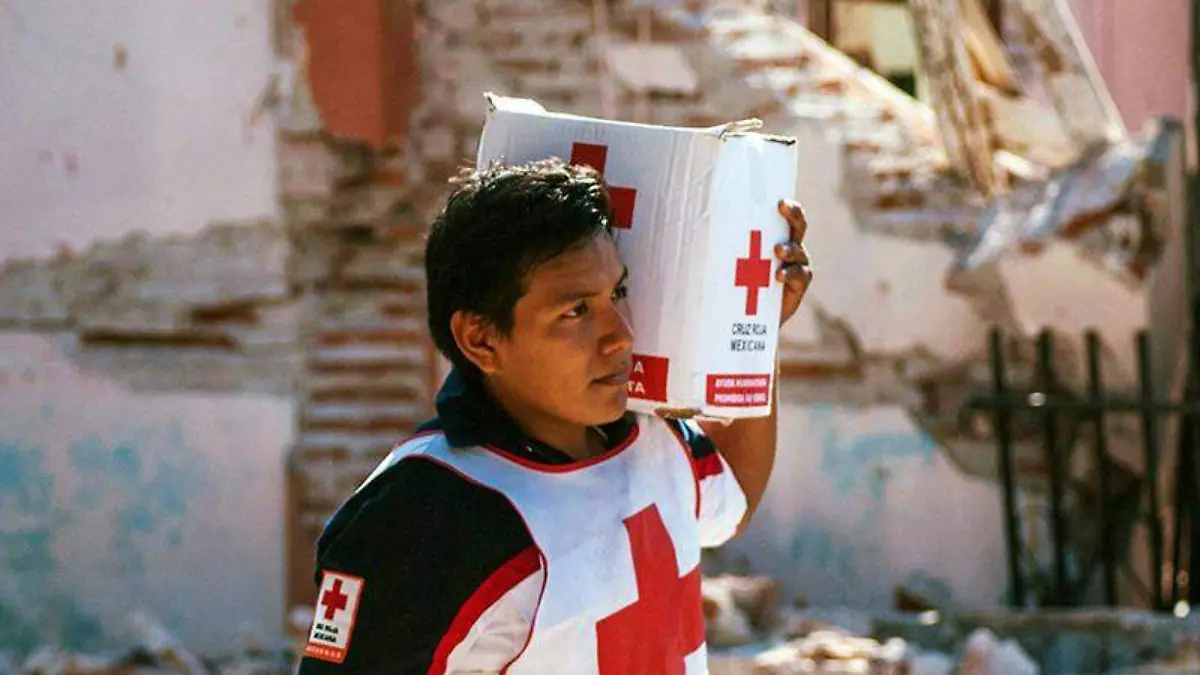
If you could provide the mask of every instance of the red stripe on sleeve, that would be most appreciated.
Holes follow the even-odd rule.
[[[512,558],[489,576],[462,606],[439,643],[429,670],[429,675],[441,675],[445,673],[448,660],[452,652],[465,638],[470,630],[485,612],[502,597],[534,573],[540,569],[540,556],[536,547],[531,546]]]
[[[699,459],[693,460],[696,472],[697,480],[702,480],[708,477],[714,476],[723,472],[723,467],[719,455],[715,452]]]

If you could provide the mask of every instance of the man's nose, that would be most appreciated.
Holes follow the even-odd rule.
[[[610,315],[602,343],[602,350],[605,355],[614,354],[623,351],[631,351],[634,337],[632,324],[628,312],[614,306],[610,311]]]

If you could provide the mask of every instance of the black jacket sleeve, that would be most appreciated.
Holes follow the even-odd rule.
[[[400,461],[368,484],[342,506],[321,535],[318,545],[317,584],[327,571],[363,579],[352,630],[342,663],[310,655],[301,659],[300,675],[335,673],[377,674],[427,674],[437,649],[463,605],[493,573],[534,544],[520,516],[500,493],[473,483],[434,461],[414,456]]]
[[[709,461],[716,456],[717,451],[714,445],[707,435],[694,423],[685,420],[669,419],[665,421],[673,432],[681,439],[688,449],[691,458],[694,462]]]

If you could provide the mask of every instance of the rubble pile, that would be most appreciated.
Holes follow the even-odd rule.
[[[955,660],[941,653],[926,653],[912,647],[903,638],[880,641],[865,635],[871,631],[870,617],[848,613],[808,612],[799,604],[784,606],[779,582],[766,577],[723,574],[703,579],[702,592],[712,675],[786,675],[852,673],[864,675],[949,675],[954,672]],[[1012,671],[1012,675],[1025,675],[1020,671]],[[996,670],[997,675],[1009,671]]]
[[[896,611],[869,612],[842,608],[808,608],[803,601],[785,602],[781,585],[770,577],[723,574],[703,577],[701,588],[711,675],[1081,675],[1086,672],[1119,675],[1200,675],[1200,623],[1128,610],[975,614],[950,611],[929,599],[937,594],[908,588],[895,594]],[[218,658],[201,657],[185,648],[164,626],[146,613],[132,613],[128,622],[136,647],[112,654],[78,654],[45,646],[21,660],[0,652],[0,675],[292,675],[312,616],[311,608],[297,607],[290,615],[286,640],[274,645],[248,634],[232,654]],[[1106,650],[1111,655],[1126,654],[1100,669],[1094,663],[1098,653]]]
[[[104,655],[94,654],[79,654],[44,646],[21,661],[0,654],[0,675],[285,675],[292,672],[295,661],[295,650],[287,644],[272,648],[249,636],[234,654],[216,659],[201,658],[187,650],[174,635],[148,614],[137,612],[129,617],[129,626],[136,638],[135,647],[118,653]]]
[[[712,675],[820,675],[824,674],[895,675],[1081,675],[1085,673],[1110,673],[1114,675],[1153,675],[1200,674],[1200,623],[1132,610],[1095,610],[973,613],[959,612],[930,598],[938,595],[925,589],[897,589],[894,611],[867,612],[844,609],[805,608],[803,602],[783,603],[779,584],[767,578],[722,575],[704,579],[702,587]]]

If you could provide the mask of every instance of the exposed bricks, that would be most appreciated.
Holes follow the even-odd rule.
[[[426,390],[427,381],[422,381],[421,390],[414,390],[408,387],[378,388],[366,388],[356,397],[342,397],[343,390],[324,391],[314,388],[305,400],[305,434],[352,431],[357,434],[402,436],[431,416],[432,394]],[[375,369],[380,376],[409,374],[415,369],[411,366],[389,369],[382,366]],[[382,445],[376,441],[366,442],[359,440],[351,444],[368,453]],[[317,377],[331,377],[353,375],[353,371],[312,371]]]
[[[812,57],[803,53],[790,55],[776,56],[748,56],[737,59],[738,67],[744,74],[769,69],[806,69],[812,62]]]
[[[333,446],[311,447],[303,451],[303,460],[309,467],[346,461],[352,458],[352,454],[347,447],[339,445]]]
[[[206,349],[235,350],[238,344],[231,336],[222,333],[192,332],[181,332],[158,333],[132,331],[95,330],[80,332],[79,341],[82,346],[89,347],[156,349]]]
[[[875,207],[881,210],[917,209],[925,207],[926,197],[923,191],[913,190],[899,190],[891,192],[878,195],[874,203]]]
[[[341,347],[361,345],[382,345],[411,343],[420,341],[423,336],[423,331],[402,331],[391,329],[372,329],[359,328],[350,330],[338,330],[323,332],[317,335],[316,342],[316,347]]]
[[[241,301],[220,305],[196,307],[191,310],[191,321],[196,324],[207,325],[255,325],[259,320],[258,304],[253,301]]]
[[[540,57],[531,56],[498,55],[492,59],[495,66],[519,75],[525,75],[539,73],[556,73],[561,71],[561,64],[559,60],[552,54],[544,54]]]
[[[338,431],[321,432],[311,431],[297,441],[293,449],[295,457],[301,458],[306,457],[308,452],[327,450],[331,448],[340,448],[360,462],[364,458],[378,460],[408,434],[398,437],[393,433],[349,433]]]
[[[372,386],[336,387],[314,389],[308,396],[309,400],[315,403],[360,403],[369,404],[401,400],[416,401],[427,399],[425,391],[402,385],[388,385]]]

